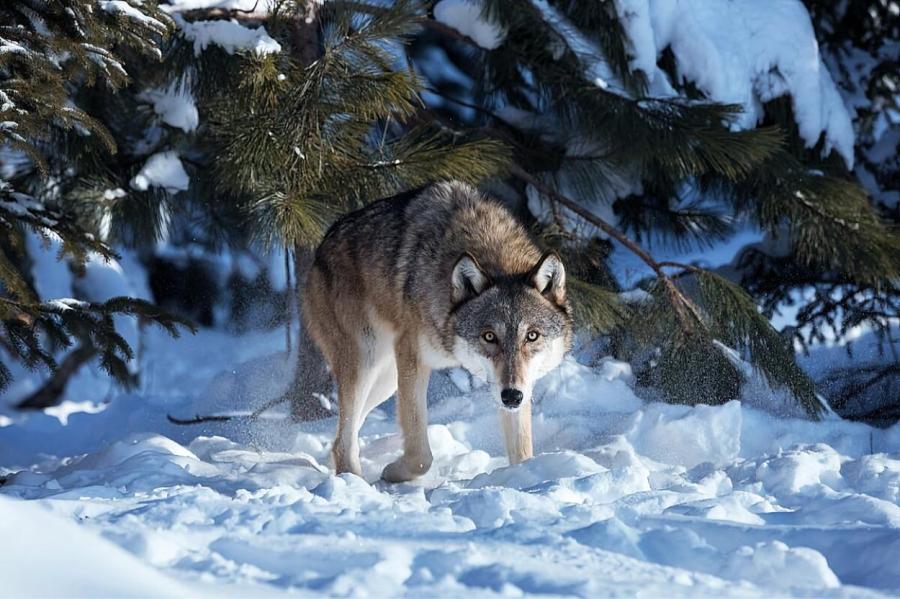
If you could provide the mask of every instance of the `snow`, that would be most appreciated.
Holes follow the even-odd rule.
[[[0,595],[7,597],[183,597],[188,591],[188,587],[168,578],[115,544],[74,523],[69,517],[57,515],[40,502],[24,502],[0,497],[0,533],[16,549],[3,551],[3,585]]]
[[[153,28],[158,31],[165,31],[166,27],[158,20],[146,14],[136,7],[123,0],[100,0],[99,5],[105,12],[123,15],[131,19]]]
[[[851,109],[846,106],[822,59],[807,9],[800,0],[615,0],[614,8],[625,31],[631,69],[647,75],[649,96],[672,97],[678,95],[673,85],[691,81],[711,101],[742,106],[743,112],[733,125],[740,129],[755,128],[763,119],[763,103],[789,94],[801,138],[811,149],[824,134],[824,154],[836,150],[850,168],[854,165],[854,135]],[[546,0],[530,0],[584,65],[586,79],[601,88],[623,96],[629,95],[594,40],[582,33]],[[441,0],[434,8],[435,19],[472,38],[478,46],[489,50],[498,47],[505,39],[505,32],[482,18],[482,2],[472,0]],[[657,64],[666,48],[674,55],[679,81],[673,82]]]
[[[67,262],[59,260],[62,249],[62,238],[50,231],[44,231],[43,235],[30,230],[26,236],[26,250],[32,262],[31,273],[34,287],[39,297],[50,299],[55,298],[68,298],[74,295],[72,287],[73,275]]]
[[[104,406],[87,401],[81,402],[77,402],[66,400],[57,405],[44,409],[44,414],[57,418],[62,425],[66,427],[70,415],[78,413],[98,413],[104,410]]]
[[[242,26],[236,21],[215,20],[211,21],[188,21],[176,16],[176,21],[182,33],[187,40],[193,42],[195,55],[199,54],[212,44],[217,45],[229,54],[244,50],[251,51],[258,56],[281,52],[281,45],[268,35],[264,26],[253,29]]]
[[[477,596],[545,594],[588,597],[615,595],[684,596],[883,596],[900,588],[896,557],[900,551],[900,425],[884,430],[838,420],[818,422],[784,418],[734,402],[719,406],[676,406],[640,401],[632,391],[633,375],[627,365],[607,358],[591,369],[570,358],[535,388],[535,459],[508,467],[494,410],[483,386],[458,372],[436,375],[431,386],[429,437],[436,460],[431,471],[417,483],[390,485],[378,480],[380,470],[402,450],[391,406],[374,411],[361,433],[363,477],[333,474],[327,461],[335,419],[299,425],[277,418],[278,410],[262,421],[179,427],[166,422],[165,413],[247,412],[282,391],[295,358],[277,351],[283,344],[283,329],[235,336],[211,329],[175,342],[150,328],[145,341],[145,376],[140,391],[105,402],[89,381],[67,390],[66,403],[55,414],[6,414],[0,429],[0,476],[0,525],[24,541],[0,545],[0,561],[5,567],[4,595],[29,596],[60,594],[104,595],[243,594],[254,596],[287,593],[366,596]]]
[[[194,131],[199,123],[199,115],[193,96],[185,85],[172,84],[168,88],[149,90],[140,95],[139,99],[152,104],[154,111],[165,124],[182,130],[188,133]]]
[[[177,151],[165,151],[151,155],[140,170],[130,182],[131,187],[140,191],[145,191],[152,187],[161,187],[171,194],[188,189],[190,180],[179,158]]]
[[[478,46],[487,50],[493,50],[500,46],[505,38],[505,32],[497,25],[482,18],[483,4],[480,0],[440,0],[434,7],[434,19],[456,30],[460,33],[472,39]]]
[[[168,4],[162,5],[160,8],[170,13],[194,10],[207,10],[211,9],[232,10],[236,10],[249,12],[268,13],[271,9],[275,0],[168,0]]]
[[[763,103],[789,93],[800,135],[808,147],[813,147],[824,133],[826,154],[834,149],[843,157],[848,167],[852,167],[854,158],[854,135],[851,116],[822,60],[807,10],[799,0],[615,0],[615,7],[628,38],[632,69],[643,72],[649,80],[651,95],[670,95],[671,84],[656,62],[667,47],[674,55],[679,77],[693,83],[711,100],[742,105],[744,112],[736,123],[739,128],[753,128],[763,117]]]
[[[55,309],[63,312],[75,309],[83,309],[89,306],[88,302],[71,298],[61,298],[50,300],[45,302],[45,304]]]

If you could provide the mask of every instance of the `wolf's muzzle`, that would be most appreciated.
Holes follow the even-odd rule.
[[[518,408],[522,402],[524,395],[520,390],[512,388],[506,388],[501,391],[501,399],[504,406],[508,408]]]

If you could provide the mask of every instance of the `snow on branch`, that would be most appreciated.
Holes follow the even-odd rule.
[[[434,7],[434,19],[452,28],[471,39],[479,46],[487,50],[493,50],[500,46],[505,38],[506,32],[495,24],[487,21],[482,17],[483,3],[477,0],[440,0]]]
[[[154,111],[164,123],[172,127],[180,129],[187,133],[195,131],[199,124],[199,115],[195,100],[186,83],[187,82],[174,82],[167,87],[147,90],[139,95],[138,99],[152,104]]]
[[[263,26],[253,29],[241,25],[235,21],[218,20],[208,21],[188,21],[176,15],[175,18],[182,33],[187,40],[193,42],[195,55],[199,54],[212,44],[219,46],[229,55],[242,50],[250,51],[259,56],[281,52],[281,45],[269,35]]]
[[[190,181],[176,151],[159,152],[150,156],[144,165],[130,182],[132,188],[141,191],[145,191],[150,187],[160,187],[173,194],[188,189]]]
[[[792,99],[793,110],[800,134],[808,147],[813,147],[824,133],[826,154],[835,149],[852,168],[854,158],[854,135],[850,113],[823,63],[808,12],[799,0],[615,0],[615,8],[627,35],[632,70],[642,72],[648,77],[650,94],[665,96],[672,85],[657,63],[664,50],[670,49],[675,59],[678,78],[695,84],[711,101],[741,105],[744,111],[733,126],[743,129],[753,128],[763,119],[763,103],[788,94]]]
[[[617,76],[598,45],[584,35],[562,14],[545,0],[531,0],[532,4],[541,11],[543,18],[561,40],[577,57],[579,61],[583,66],[585,78],[593,84],[604,90],[626,98],[630,96],[623,81]],[[561,55],[562,45],[557,52]]]
[[[163,33],[168,29],[163,23],[145,13],[139,8],[130,4],[124,0],[102,0],[99,2],[101,9],[108,13],[122,15],[139,23],[159,33]]]

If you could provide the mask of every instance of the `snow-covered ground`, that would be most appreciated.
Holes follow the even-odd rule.
[[[381,468],[401,451],[391,407],[373,413],[363,432],[364,479],[330,472],[327,456],[334,420],[298,426],[274,417],[252,424],[209,424],[180,428],[165,421],[167,411],[186,417],[238,405],[243,410],[272,396],[287,377],[282,330],[235,337],[209,329],[179,342],[150,333],[142,350],[145,374],[142,390],[97,407],[96,378],[82,376],[65,405],[49,414],[0,416],[0,537],[0,596],[122,596],[318,594],[364,596],[479,596],[538,594],[557,596],[877,596],[900,593],[900,426],[885,430],[839,421],[813,422],[781,419],[734,402],[720,407],[685,407],[643,403],[632,393],[628,366],[607,360],[592,370],[570,359],[536,389],[536,458],[516,467],[506,467],[492,403],[462,372],[434,377],[429,435],[436,458],[431,473],[415,484],[389,485],[377,480]]]

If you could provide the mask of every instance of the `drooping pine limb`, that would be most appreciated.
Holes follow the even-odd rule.
[[[752,300],[743,289],[701,268],[673,261],[657,261],[648,252],[613,225],[550,186],[545,184],[516,165],[511,165],[510,173],[609,235],[638,257],[654,271],[678,320],[683,338],[681,343],[698,347],[716,348],[714,354],[726,360],[733,347],[742,347],[749,352],[751,361],[774,386],[784,386],[794,394],[811,417],[817,418],[823,407],[813,383],[794,361],[791,349],[783,344],[771,323],[758,313]],[[685,275],[696,275],[699,281],[704,310],[681,291],[675,281]],[[675,274],[666,273],[667,268],[679,269]]]
[[[691,323],[702,325],[702,319],[697,308],[692,301],[685,296],[677,286],[671,276],[665,272],[664,267],[681,267],[686,266],[673,262],[658,262],[643,248],[608,222],[548,185],[542,182],[514,163],[510,168],[510,172],[522,181],[531,185],[554,202],[559,204],[571,211],[598,228],[621,244],[651,268],[665,287],[676,313],[687,331],[692,329]]]

